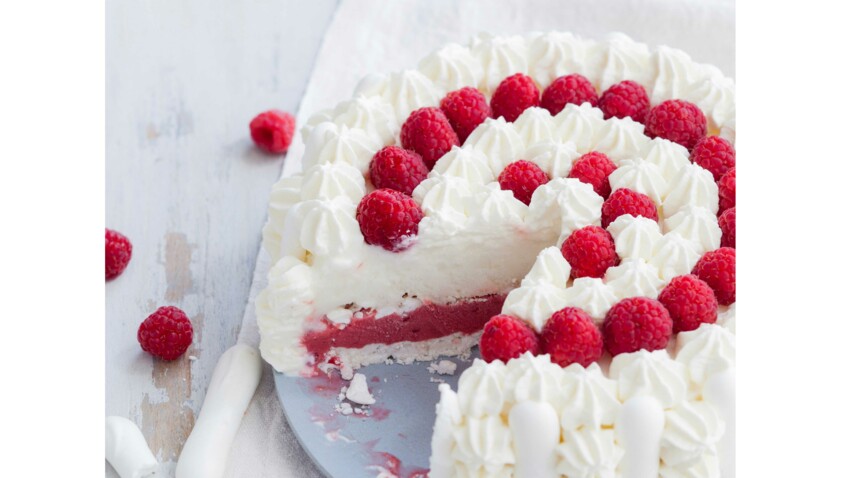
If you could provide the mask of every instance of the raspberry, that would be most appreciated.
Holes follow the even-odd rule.
[[[707,126],[706,117],[698,107],[692,103],[681,100],[667,100],[651,108],[646,118],[645,129],[647,135],[651,138],[660,137],[679,144],[690,150],[706,135]]]
[[[735,248],[736,244],[736,209],[734,206],[727,209],[719,215],[718,222],[719,226],[722,232],[721,243],[721,247],[728,247]]]
[[[371,181],[376,188],[387,188],[396,190],[405,194],[410,195],[417,185],[427,177],[429,171],[421,157],[417,153],[395,146],[387,146],[376,153],[370,164],[370,175]]]
[[[479,343],[479,348],[482,358],[487,362],[498,360],[505,362],[518,357],[527,351],[535,355],[539,354],[539,340],[537,334],[523,322],[511,316],[505,315],[495,315],[485,325]]]
[[[719,205],[719,212],[721,213],[730,208],[735,207],[736,203],[736,174],[734,166],[718,181]]]
[[[675,276],[661,292],[658,297],[658,301],[667,309],[673,321],[673,331],[677,333],[681,331],[689,331],[697,329],[703,323],[716,323],[718,304],[713,291],[709,285],[694,275]]]
[[[650,108],[650,100],[643,86],[633,81],[625,80],[610,87],[599,97],[599,108],[603,111],[605,120],[613,117],[620,118],[624,118],[629,117],[637,122],[644,123]]]
[[[177,307],[167,306],[159,308],[145,319],[138,329],[137,338],[143,350],[161,359],[171,361],[182,355],[192,343],[193,329],[191,322],[184,312]]]
[[[602,326],[605,345],[606,349],[614,356],[623,353],[629,353],[644,349],[651,351],[665,348],[672,334],[673,328],[673,322],[668,312],[662,304],[656,300],[645,297],[631,297],[623,300],[614,305],[607,313]]]
[[[719,181],[726,172],[735,167],[735,149],[727,140],[718,136],[708,136],[697,142],[690,154],[690,160],[694,163],[709,171],[713,174],[715,181]]]
[[[503,116],[507,122],[513,122],[526,109],[530,107],[538,106],[540,101],[540,93],[532,78],[521,73],[517,73],[504,79],[498,86],[494,92],[490,102],[493,117],[496,118]]]
[[[491,110],[486,98],[480,91],[472,87],[465,87],[449,93],[441,100],[440,108],[448,119],[452,127],[456,133],[461,144],[465,142],[470,133],[487,118],[491,116]]]
[[[561,247],[562,254],[571,267],[571,277],[576,278],[587,277],[602,278],[609,267],[617,266],[620,261],[615,249],[615,243],[611,234],[600,226],[586,226],[571,233],[564,242]]]
[[[600,359],[604,350],[602,334],[588,314],[579,308],[568,307],[554,313],[545,325],[541,333],[540,341],[543,352],[549,354],[551,361],[565,367],[573,363],[578,363],[585,367]]]
[[[250,123],[250,134],[255,144],[264,151],[274,154],[281,154],[287,151],[292,141],[295,131],[295,118],[289,113],[277,110],[270,110],[256,116]]]
[[[389,251],[398,252],[407,248],[411,244],[407,240],[418,233],[418,225],[425,214],[413,199],[398,191],[390,189],[378,189],[366,195],[360,202],[357,209],[356,217],[365,240],[369,244],[378,245]]]
[[[611,192],[611,188],[608,177],[616,169],[616,165],[603,153],[594,151],[583,155],[573,164],[568,176],[570,178],[574,178],[591,185],[596,193],[604,199],[609,197]]]
[[[120,275],[126,268],[132,256],[132,245],[128,238],[114,230],[105,229],[106,248],[105,249],[105,279],[110,280]]]
[[[400,134],[402,145],[405,149],[414,151],[420,155],[429,169],[433,167],[437,160],[450,150],[452,146],[459,145],[458,137],[452,128],[445,114],[438,107],[427,107],[413,111],[402,126]]]
[[[607,228],[609,224],[622,215],[629,214],[636,217],[641,216],[658,221],[658,215],[656,206],[650,197],[644,194],[625,188],[620,188],[613,192],[604,202],[602,208],[602,227]]]
[[[508,165],[499,175],[498,180],[502,190],[510,190],[516,199],[528,205],[534,192],[539,186],[548,182],[550,177],[538,166],[534,163],[524,160],[519,160]]]
[[[562,76],[554,80],[543,92],[540,104],[543,108],[547,109],[553,116],[562,111],[567,104],[573,104],[580,105],[586,102],[593,106],[597,106],[598,100],[596,91],[590,81],[582,75],[576,74]]]
[[[736,250],[730,247],[722,247],[716,250],[708,252],[702,256],[694,267],[692,273],[708,284],[714,292],[719,304],[724,305],[730,305],[736,301],[736,278],[735,274]]]

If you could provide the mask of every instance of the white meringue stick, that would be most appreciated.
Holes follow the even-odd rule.
[[[657,477],[659,469],[661,436],[664,429],[665,419],[664,411],[658,401],[650,396],[637,396],[627,400],[623,405],[615,424],[615,429],[618,441],[625,451],[620,466],[622,478],[638,478]]]
[[[232,443],[247,409],[259,383],[262,371],[262,364],[258,351],[253,347],[243,344],[237,344],[224,352],[215,367],[205,399],[193,429],[182,450],[176,469],[176,478],[215,478],[223,476]]]
[[[735,367],[730,367],[722,371],[715,373],[707,380],[703,390],[703,396],[705,400],[715,406],[720,412],[725,424],[725,431],[718,445],[718,455],[722,478],[735,478],[735,390],[736,386],[735,377]]]
[[[121,478],[144,478],[153,475],[158,467],[158,463],[147,444],[141,431],[133,422],[126,418],[117,416],[110,416],[106,418],[105,457]]]

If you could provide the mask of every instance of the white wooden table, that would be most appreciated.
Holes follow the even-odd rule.
[[[133,259],[123,275],[106,285],[106,415],[124,415],[139,424],[152,450],[163,464],[160,476],[173,476],[174,463],[199,411],[212,370],[221,353],[235,343],[247,299],[271,186],[279,175],[284,159],[263,155],[252,147],[247,126],[254,114],[271,107],[296,112],[323,35],[337,5],[336,0],[231,0],[227,1],[171,0],[107,1],[107,104],[106,225],[126,234],[134,244]],[[172,363],[159,362],[142,352],[135,337],[139,323],[161,305],[177,305],[189,315],[195,328],[194,343],[184,357]],[[106,477],[118,476],[106,464]]]

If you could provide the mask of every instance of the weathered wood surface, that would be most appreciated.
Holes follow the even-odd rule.
[[[201,406],[209,379],[219,355],[236,341],[250,285],[271,185],[279,177],[283,158],[265,156],[252,147],[247,128],[252,115],[272,107],[296,112],[325,30],[337,5],[336,0],[287,1],[115,0],[107,2],[107,104],[106,225],[125,233],[134,243],[133,259],[122,277],[106,284],[106,415],[124,415],[139,424],[154,453],[163,462],[161,476],[173,476],[174,462]],[[141,351],[135,338],[139,322],[161,305],[177,305],[189,315],[195,328],[194,344],[183,357],[171,364],[157,361]],[[117,476],[107,464],[106,477]]]

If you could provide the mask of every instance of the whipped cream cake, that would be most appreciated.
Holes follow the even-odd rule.
[[[423,59],[415,69],[363,78],[352,99],[313,116],[302,129],[305,146],[301,173],[283,178],[274,186],[263,242],[273,264],[256,304],[262,356],[281,373],[309,375],[327,367],[358,367],[391,359],[404,363],[466,353],[480,342],[482,358],[462,375],[457,393],[442,385],[434,436],[430,476],[605,477],[733,476],[734,472],[734,206],[735,84],[715,67],[694,62],[684,52],[662,46],[652,49],[619,33],[597,42],[563,32],[501,37],[479,35],[467,46],[447,45]]]

